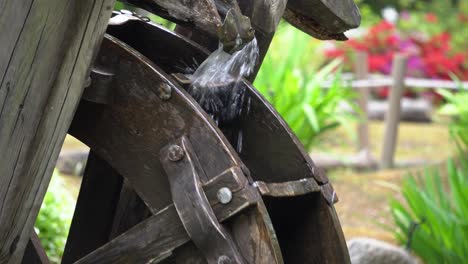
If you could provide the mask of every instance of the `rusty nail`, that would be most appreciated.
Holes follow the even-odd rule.
[[[232,198],[232,193],[230,189],[226,187],[223,187],[219,189],[217,193],[217,198],[219,202],[223,204],[227,204],[231,202]]]
[[[220,258],[219,256],[218,263],[219,264],[232,264],[232,260],[227,256],[223,255]]]
[[[158,95],[161,100],[166,101],[170,99],[171,98],[171,94],[172,90],[170,86],[166,83],[165,82],[161,82],[158,87],[157,91]]]
[[[180,146],[176,145],[171,145],[168,150],[168,159],[174,162],[177,161],[181,160],[184,156],[184,151]]]

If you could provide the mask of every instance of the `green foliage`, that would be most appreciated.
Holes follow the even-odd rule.
[[[140,15],[148,17],[151,21],[157,24],[161,25],[170,30],[174,30],[176,26],[176,24],[170,21],[158,16],[138,8],[130,4],[124,3],[117,1],[116,1],[114,6],[114,10],[117,11],[124,10],[128,10],[133,12],[137,12]]]
[[[60,263],[69,230],[74,209],[74,202],[70,195],[63,186],[61,179],[56,171],[55,171],[41,207],[40,211],[35,224],[35,229],[47,253],[50,260],[54,263]]]
[[[354,0],[359,6],[361,8],[365,6],[370,8],[375,14],[380,14],[381,10],[387,7],[393,7],[399,10],[422,11],[427,11],[438,10],[443,9],[454,8],[462,6],[462,0],[378,0],[380,1],[372,0]]]
[[[352,115],[342,110],[339,106],[344,103],[350,104],[354,94],[348,89],[341,86],[340,72],[336,70],[342,61],[336,60],[320,69],[323,62],[324,57],[320,55],[320,50],[319,42],[312,40],[308,35],[293,29],[288,25],[282,25],[273,42],[255,81],[255,86],[277,110],[289,125],[307,149],[316,144],[320,135],[342,124],[347,124]],[[320,84],[332,78],[330,89],[323,89]]]
[[[402,192],[407,205],[394,199],[390,203],[392,214],[398,228],[395,232],[396,238],[402,243],[408,245],[426,264],[465,263],[468,258],[468,185],[468,160],[465,156],[458,166],[450,159],[447,166],[448,188],[444,188],[444,178],[439,169],[434,168],[426,170],[423,174],[415,176],[411,175],[404,180],[402,187]]]
[[[447,102],[445,105],[443,105],[439,111],[442,114],[448,115],[452,117],[452,121],[449,127],[451,135],[459,147],[464,148],[464,149],[468,148],[468,92],[459,92],[455,94],[445,90],[440,90],[437,92],[444,97]]]
[[[467,18],[468,20],[468,8],[465,10],[461,10],[453,8],[434,8],[434,12],[415,12],[407,13],[405,17],[400,18],[397,25],[399,30],[408,36],[422,34],[428,37],[439,35],[445,32],[449,34],[451,39],[450,44],[452,52],[466,52],[466,40],[468,37]]]

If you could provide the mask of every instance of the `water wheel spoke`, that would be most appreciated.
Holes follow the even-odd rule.
[[[152,215],[148,208],[138,195],[133,188],[129,183],[125,178],[121,191],[115,214],[112,226],[112,230],[109,239],[112,239],[123,233]]]
[[[76,264],[107,263],[147,263],[156,259],[163,259],[169,256],[174,249],[184,244],[190,240],[185,230],[173,205],[171,205],[162,210],[158,213],[138,224],[132,228],[76,262]]]
[[[23,264],[49,264],[50,262],[44,249],[44,248],[41,243],[38,236],[34,230],[31,232],[31,236],[26,248],[22,261]]]
[[[108,241],[113,221],[116,203],[122,184],[122,178],[108,163],[103,160],[92,151],[89,155],[87,164],[83,178],[70,230],[64,252],[62,263],[72,263],[82,257],[104,244]]]

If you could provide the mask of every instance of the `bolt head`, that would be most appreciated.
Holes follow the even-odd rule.
[[[223,255],[220,258],[219,256],[218,263],[219,264],[231,264],[233,263],[231,259],[227,256]]]
[[[217,198],[219,202],[223,204],[227,204],[231,202],[232,198],[232,193],[230,189],[226,187],[222,187],[224,188],[220,188],[217,193]]]
[[[170,99],[171,98],[171,94],[172,90],[170,86],[166,83],[163,82],[159,84],[157,91],[158,95],[161,100],[166,101]]]
[[[184,151],[180,146],[176,145],[171,145],[168,150],[168,159],[174,162],[177,161],[181,160],[184,156]]]

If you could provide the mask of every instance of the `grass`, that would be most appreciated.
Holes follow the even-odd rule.
[[[398,139],[396,151],[396,161],[403,160],[412,160],[439,161],[445,157],[449,157],[455,149],[454,145],[450,143],[449,133],[445,124],[437,123],[408,123],[402,122],[399,127]],[[339,129],[332,131],[324,136],[316,147],[312,149],[312,152],[323,152],[336,154],[338,156],[347,156],[356,154],[357,149],[357,145],[356,141],[344,127]],[[369,135],[371,147],[371,152],[377,160],[380,158],[383,144],[384,132],[384,123],[379,121],[371,121],[369,124]]]
[[[402,201],[403,197],[400,193],[400,188],[408,168],[390,170],[361,172],[348,169],[340,169],[329,171],[328,175],[331,180],[340,200],[336,205],[337,211],[347,240],[359,236],[367,236],[393,243],[397,243],[393,233],[382,226],[390,226],[395,227],[393,220],[390,216],[389,198],[394,198]],[[415,159],[423,159],[430,163],[439,163],[445,160],[454,153],[455,147],[449,144],[450,136],[446,126],[436,123],[415,124],[411,123],[401,123],[398,143],[396,151],[396,161]],[[341,128],[328,134],[314,151],[323,151],[340,155],[351,155],[356,153],[355,143],[343,128]],[[384,129],[382,122],[371,122],[369,131],[372,142],[372,154],[379,159]],[[423,169],[414,167],[411,171],[417,172]]]

